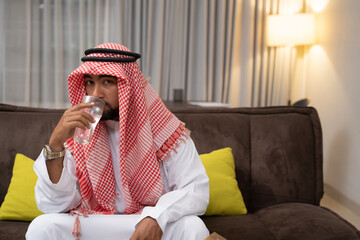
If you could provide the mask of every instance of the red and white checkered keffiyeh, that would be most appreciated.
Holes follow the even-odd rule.
[[[82,98],[86,93],[83,78],[84,74],[101,75],[109,75],[117,77],[118,81],[119,111],[119,137],[120,141],[119,150],[120,156],[118,160],[121,168],[114,171],[120,171],[121,180],[126,203],[125,214],[131,214],[140,212],[144,206],[154,206],[163,192],[163,184],[160,173],[159,163],[167,157],[169,153],[188,133],[184,124],[167,109],[157,94],[141,73],[139,66],[136,62],[101,62],[87,61],[69,75],[68,80],[69,97],[72,105],[74,106],[80,103]],[[82,200],[78,209],[111,214],[115,212],[115,184],[111,154],[106,127],[101,120],[94,132],[91,142],[86,145],[75,143],[72,138],[67,141],[65,145],[73,152],[80,188]],[[97,48],[107,48],[125,51],[129,51],[126,47],[113,43],[107,43],[97,46]],[[103,57],[126,57],[126,56],[110,53],[93,53],[88,56]]]

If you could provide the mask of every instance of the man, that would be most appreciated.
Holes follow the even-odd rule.
[[[83,64],[68,76],[69,97],[73,107],[65,111],[50,138],[49,144],[33,165],[38,178],[35,190],[35,197],[39,209],[47,214],[37,217],[30,225],[26,236],[27,240],[54,239],[103,239],[205,239],[209,233],[204,224],[196,215],[202,215],[207,207],[209,195],[208,178],[194,145],[184,124],[175,117],[165,106],[142,74],[136,61],[139,55],[118,44],[106,43],[85,51],[86,57],[82,58]],[[105,101],[104,113],[94,132],[91,142],[85,145],[74,142],[72,137],[76,127],[89,128],[94,119],[82,109],[92,106],[88,103],[80,103],[84,95],[95,96]]]

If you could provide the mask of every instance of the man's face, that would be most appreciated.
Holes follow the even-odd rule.
[[[97,97],[101,99],[105,102],[105,106],[101,120],[114,120],[118,121],[119,117],[118,106],[119,108],[118,99],[117,78],[112,76],[104,75],[93,75],[87,74],[83,76],[87,95],[93,96]]]

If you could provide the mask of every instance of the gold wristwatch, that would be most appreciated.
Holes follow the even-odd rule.
[[[65,154],[65,147],[62,151],[58,152],[52,152],[49,146],[50,145],[45,145],[43,148],[43,154],[46,160],[49,160],[59,158],[64,156]]]

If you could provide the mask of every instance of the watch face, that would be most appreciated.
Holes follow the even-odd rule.
[[[48,156],[48,151],[47,146],[44,146],[43,150],[43,154],[46,159]]]

